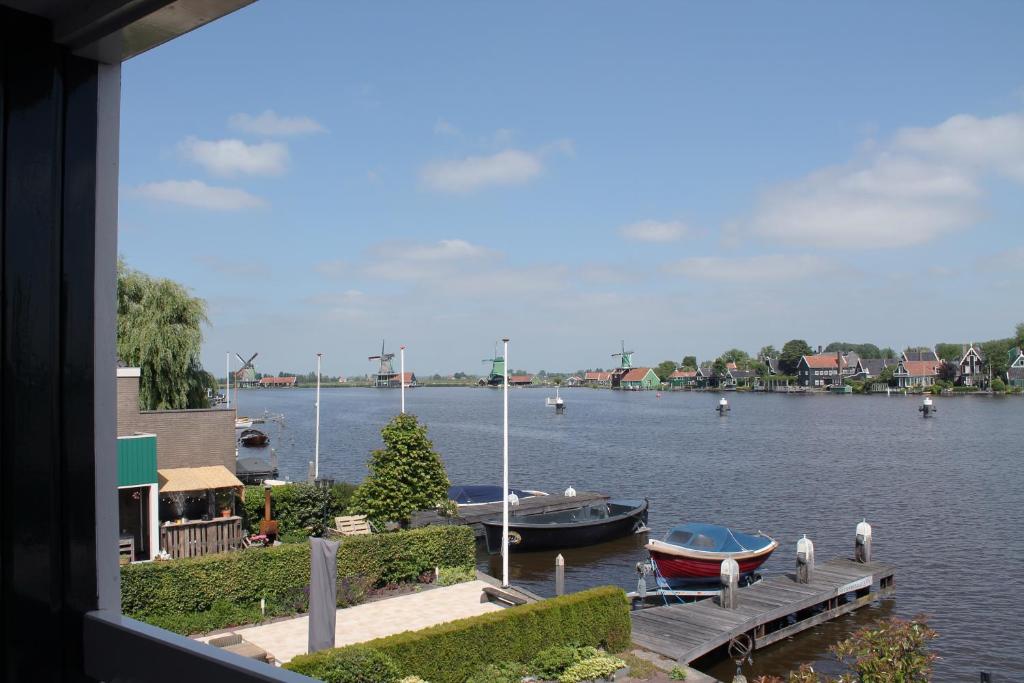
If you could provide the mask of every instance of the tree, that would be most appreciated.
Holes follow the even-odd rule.
[[[728,350],[721,355],[721,357],[726,363],[731,362],[735,363],[737,367],[744,368],[749,360],[749,355],[747,352],[734,348]]]
[[[205,300],[191,296],[182,284],[166,279],[154,279],[119,262],[117,294],[117,353],[123,362],[141,369],[139,400],[141,409],[176,409],[209,407],[206,390],[218,388],[215,378],[201,367],[199,355],[202,338],[201,326],[208,322]]]
[[[778,352],[773,345],[769,345],[762,347],[758,353],[758,359],[763,361],[770,358],[774,359],[779,355]]]
[[[1024,322],[1017,324],[1016,328],[1016,332],[1015,341],[1018,348],[1024,349]]]
[[[780,369],[784,374],[791,375],[796,374],[796,369],[801,357],[805,355],[811,355],[813,352],[807,342],[801,339],[794,339],[789,341],[784,345],[779,357],[779,363]]]
[[[897,355],[896,351],[890,347],[886,347],[880,350],[880,357],[886,359],[896,359]]]
[[[676,370],[676,364],[670,360],[665,360],[658,364],[654,369],[655,373],[661,381],[666,381],[671,373]]]
[[[682,359],[681,367],[687,369],[696,370],[698,366],[696,356],[690,355],[686,356]]]
[[[962,354],[962,345],[953,343],[938,343],[935,347],[935,353],[942,361],[957,362]]]
[[[937,373],[938,379],[949,382],[955,382],[958,372],[958,367],[955,363],[945,359],[938,368]]]
[[[1005,376],[1009,368],[1010,361],[1008,356],[1016,345],[1016,340],[1013,338],[1007,338],[987,341],[975,346],[980,347],[984,357],[984,361],[993,378]]]
[[[894,375],[895,371],[895,366],[890,365],[882,369],[878,376],[873,383],[883,383],[891,387],[895,387],[897,384],[897,380]]]
[[[824,350],[827,352],[846,351],[851,351],[863,358],[877,358],[881,357],[881,351],[875,344],[868,343],[831,342]]]
[[[722,378],[724,378],[728,371],[726,361],[720,357],[713,362],[712,367],[713,375],[712,382],[714,386],[718,386]]]
[[[996,377],[991,383],[990,387],[993,392],[1000,393],[1004,392],[1006,390],[1006,386],[1002,379]]]
[[[449,483],[440,455],[433,449],[433,443],[428,439],[426,426],[420,424],[414,415],[400,414],[393,418],[381,431],[385,447],[372,453],[368,463],[369,475],[353,494],[352,507],[376,522],[394,521],[407,524],[413,512],[435,508],[446,502]]]

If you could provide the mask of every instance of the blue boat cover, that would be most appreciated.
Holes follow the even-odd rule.
[[[468,504],[477,504],[501,502],[503,498],[502,487],[494,485],[468,485],[466,486],[451,486],[448,490],[448,498],[461,505]],[[510,488],[510,492],[522,499],[533,495],[522,490]]]
[[[672,528],[663,540],[666,543],[704,552],[722,552],[727,553],[759,550],[764,548],[772,542],[767,536],[749,534],[732,530],[724,526],[702,523],[685,523]]]

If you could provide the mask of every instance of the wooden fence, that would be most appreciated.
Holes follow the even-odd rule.
[[[191,521],[178,524],[165,525],[161,527],[161,548],[174,558],[193,557],[233,550],[241,548],[243,535],[240,516],[223,517],[207,521]]]

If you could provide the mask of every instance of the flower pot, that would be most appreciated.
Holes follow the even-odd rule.
[[[226,508],[221,510],[221,517],[229,517],[231,514],[231,510]]]

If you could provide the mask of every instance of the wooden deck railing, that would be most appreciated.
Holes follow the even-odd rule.
[[[242,543],[242,535],[241,518],[237,516],[218,518],[208,521],[192,521],[161,526],[161,548],[174,558],[193,557],[239,549]]]

